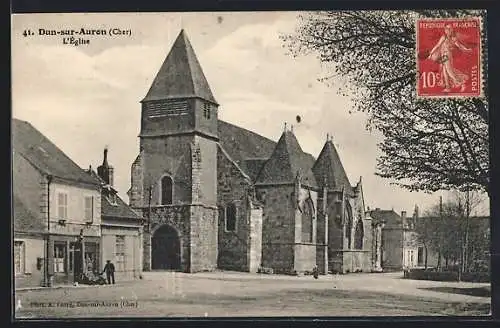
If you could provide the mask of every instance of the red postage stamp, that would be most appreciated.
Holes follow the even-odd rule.
[[[417,97],[481,97],[483,93],[482,77],[481,18],[472,18],[440,19],[418,19],[416,27],[417,77]]]

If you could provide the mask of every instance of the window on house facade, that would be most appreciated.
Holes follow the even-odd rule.
[[[54,242],[54,272],[57,273],[64,273],[65,271],[66,246],[66,242]]]
[[[91,196],[85,196],[84,201],[84,213],[85,219],[88,223],[89,222],[93,220],[93,197]]]
[[[362,219],[359,219],[356,225],[354,240],[355,245],[354,246],[355,249],[363,249],[363,245],[364,231]]]
[[[15,274],[23,274],[24,272],[25,263],[24,258],[24,242],[22,241],[15,241],[14,244],[14,256]]]
[[[161,180],[161,205],[168,205],[172,204],[173,183],[172,178],[168,176],[164,176]]]
[[[236,229],[236,205],[233,203],[231,203],[227,205],[225,212],[225,231],[235,231]]]
[[[422,265],[423,265],[424,261],[424,247],[418,247],[417,256],[417,262],[419,266]]]
[[[304,203],[302,211],[302,241],[305,242],[312,242],[313,240],[313,217],[314,219],[313,206],[312,201],[309,199],[304,202]]]
[[[116,266],[115,270],[118,271],[125,271],[125,236],[119,235],[116,236],[115,247],[115,260]]]
[[[67,193],[59,192],[57,196],[57,215],[59,219],[67,219],[68,215],[68,197]]]

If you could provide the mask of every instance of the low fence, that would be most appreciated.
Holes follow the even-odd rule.
[[[458,272],[454,271],[440,271],[420,269],[408,269],[404,271],[404,278],[408,279],[421,280],[444,281],[458,281],[459,276]],[[461,281],[468,282],[478,282],[485,283],[490,282],[490,272],[464,272],[461,277]]]

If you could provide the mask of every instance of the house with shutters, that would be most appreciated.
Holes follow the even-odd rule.
[[[32,125],[24,120],[12,119],[12,162],[13,248],[13,256],[15,288],[21,287],[47,285],[48,279],[54,284],[72,283],[77,280],[80,273],[87,271],[101,272],[107,259],[115,263],[117,281],[139,277],[142,267],[142,220],[118,195],[113,186],[113,169],[107,162],[107,150],[105,150],[103,163],[95,172],[90,168],[86,171],[73,162],[67,155]]]
[[[16,287],[29,286],[37,286],[46,284],[46,275],[52,278],[53,283],[73,282],[77,274],[83,265],[83,258],[89,258],[94,262],[98,261],[101,236],[101,207],[100,182],[86,173],[61,150],[32,125],[24,120],[12,119],[12,186],[14,253],[14,270]],[[79,243],[79,236],[83,236],[83,242]]]
[[[166,269],[193,272],[219,269],[257,272],[259,267],[272,268],[274,272],[299,273],[311,271],[316,265],[321,273],[371,271],[373,266],[372,245],[372,219],[366,215],[361,177],[355,185],[351,185],[331,137],[327,139],[320,154],[316,157],[303,151],[291,127],[285,128],[279,140],[275,141],[219,119],[218,114],[219,107],[186,33],[183,29],[178,36],[141,103],[141,119],[139,139],[139,153],[131,165],[131,187],[128,193],[131,207],[148,221],[144,233],[143,256],[144,270]]]

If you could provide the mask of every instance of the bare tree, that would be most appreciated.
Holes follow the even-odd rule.
[[[382,153],[377,162],[377,175],[392,179],[394,183],[410,190],[436,191],[441,189],[466,188],[489,192],[488,115],[488,102],[478,99],[416,100],[416,87],[415,22],[417,17],[458,17],[485,14],[467,10],[435,10],[431,11],[344,11],[308,13],[299,17],[299,23],[296,34],[281,36],[294,56],[315,52],[321,62],[332,64],[332,73],[320,79],[329,84],[341,80],[340,93],[354,97],[357,110],[368,114],[367,129],[377,128],[385,137],[379,147]]]
[[[483,201],[484,197],[480,194],[476,192],[460,192],[456,191],[451,199],[443,203],[441,202],[431,207],[422,218],[417,218],[415,226],[419,241],[423,244],[426,251],[431,250],[439,255],[438,262],[442,257],[445,261],[445,267],[458,264],[459,279],[461,278],[461,274],[468,271],[471,266],[471,259],[475,258],[479,260],[483,260],[489,246],[489,238],[484,238],[489,232],[487,223],[490,221],[477,217],[473,217],[469,214]]]

